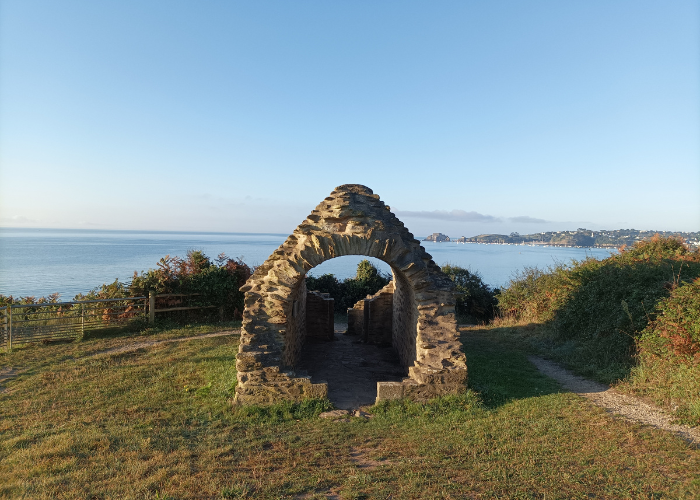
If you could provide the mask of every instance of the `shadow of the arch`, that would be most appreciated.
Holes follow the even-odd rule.
[[[300,400],[311,397],[325,397],[328,393],[327,384],[312,382],[311,378],[295,373],[306,337],[306,296],[305,277],[309,270],[329,259],[347,255],[374,257],[390,264],[394,278],[392,326],[391,340],[408,375],[400,382],[380,382],[377,387],[377,400],[407,397],[423,400],[440,395],[464,392],[467,377],[466,362],[459,340],[454,315],[454,296],[452,283],[440,270],[420,244],[370,188],[357,185],[343,185],[322,202],[253,275],[242,289],[246,294],[241,340],[237,361],[238,381],[235,401],[239,404],[266,404],[282,399]]]

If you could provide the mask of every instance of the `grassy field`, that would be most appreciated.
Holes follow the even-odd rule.
[[[20,374],[4,383],[6,391],[0,394],[0,498],[135,498],[139,499],[224,498],[384,498],[700,498],[700,450],[691,449],[675,436],[613,418],[574,395],[562,393],[555,382],[539,374],[520,351],[501,342],[487,330],[471,329],[462,333],[470,371],[470,392],[460,397],[442,398],[424,406],[400,401],[371,408],[372,419],[353,418],[345,423],[316,418],[329,403],[322,401],[235,410],[230,406],[235,384],[235,362],[237,335],[178,342],[167,342],[119,354],[106,354],[101,351],[145,340],[168,339],[211,332],[216,328],[204,326],[148,331],[138,336],[94,339],[73,343],[35,346],[0,355],[0,369],[14,368]]]

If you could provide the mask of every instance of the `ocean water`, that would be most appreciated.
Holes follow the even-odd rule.
[[[18,296],[43,296],[58,292],[63,300],[71,300],[74,296],[115,280],[129,281],[134,273],[157,267],[157,262],[166,255],[184,257],[188,250],[200,250],[213,259],[221,253],[238,258],[250,265],[261,265],[286,238],[285,234],[215,233],[78,230],[22,229],[0,228],[0,294]],[[453,264],[479,272],[485,282],[493,286],[503,286],[518,272],[527,267],[545,268],[558,263],[568,263],[573,259],[580,260],[589,256],[601,259],[610,256],[610,249],[592,249],[422,242],[438,265]],[[331,272],[341,279],[354,276],[358,262],[367,257],[359,256],[348,256],[327,261],[313,269],[310,274],[317,275]],[[384,272],[390,272],[389,265],[375,259],[370,259]]]

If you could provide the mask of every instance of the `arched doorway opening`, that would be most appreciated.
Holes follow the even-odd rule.
[[[344,256],[329,260],[309,272],[306,277],[307,298],[306,303],[306,337],[295,370],[296,376],[310,376],[312,383],[325,382],[328,387],[328,397],[339,409],[354,409],[376,402],[378,382],[401,382],[408,374],[407,366],[402,364],[392,338],[394,317],[393,302],[394,284],[391,267],[377,259],[360,256]]]
[[[328,396],[328,385],[295,372],[307,334],[306,316],[307,292],[304,278],[311,269],[330,259],[346,255],[361,255],[380,259],[391,267],[393,275],[391,341],[407,374],[402,381],[377,382],[377,400],[407,397],[423,400],[439,395],[464,392],[467,377],[466,360],[461,350],[455,321],[453,284],[440,270],[420,244],[379,198],[367,186],[345,185],[337,188],[325,199],[252,276],[242,289],[246,294],[241,340],[236,364],[238,381],[235,402],[239,404],[264,404],[284,399],[299,400],[310,397]]]

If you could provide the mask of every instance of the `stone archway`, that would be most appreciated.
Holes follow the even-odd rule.
[[[239,351],[236,362],[238,382],[234,402],[238,404],[266,404],[281,400],[298,400],[314,397],[325,397],[328,392],[327,383],[313,383],[309,377],[297,377],[294,371],[306,336],[305,313],[306,298],[305,277],[309,270],[327,260],[346,255],[361,255],[375,257],[389,264],[394,277],[393,300],[392,343],[409,375],[401,382],[377,382],[377,400],[407,397],[422,401],[439,395],[462,393],[466,388],[467,374],[466,359],[461,350],[454,314],[453,283],[445,276],[420,244],[383,202],[366,186],[349,184],[336,188],[255,272],[241,290],[245,291],[245,306]]]

